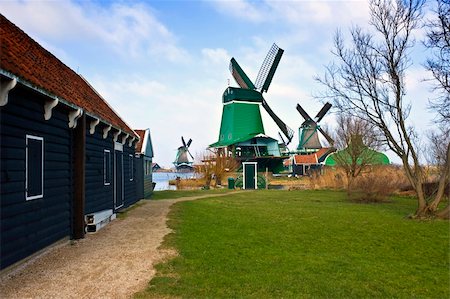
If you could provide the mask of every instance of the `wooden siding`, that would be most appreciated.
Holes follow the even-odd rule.
[[[98,125],[95,129],[95,133],[91,135],[89,132],[90,127],[88,122],[86,136],[86,195],[85,214],[92,213],[107,209],[114,209],[114,190],[113,179],[110,185],[104,185],[104,150],[110,150],[111,154],[111,163],[113,163],[112,159],[114,151],[114,145],[111,132],[109,134],[108,138],[103,139],[103,130],[104,126]],[[111,175],[114,176],[113,171],[111,171]]]
[[[51,120],[44,121],[44,103],[47,98],[20,85],[9,93],[9,103],[0,108],[0,171],[1,175],[0,196],[0,270],[66,237],[72,237],[72,226],[73,212],[72,207],[74,186],[73,179],[73,156],[74,152],[73,130],[68,128],[68,108],[61,104],[53,108]],[[103,154],[105,149],[110,150],[113,158],[114,144],[111,131],[106,139],[102,138],[104,125],[98,125],[93,136],[89,132],[91,118],[87,118],[86,143],[85,214],[114,208],[114,184],[112,180],[110,185],[104,185],[104,175]],[[26,134],[44,138],[44,193],[42,198],[25,200]],[[139,165],[134,157],[135,149],[126,142],[123,147],[124,204],[123,208],[130,206],[138,200],[136,189],[137,175],[136,170]],[[134,159],[133,180],[130,180],[129,154]]]
[[[1,228],[1,257],[0,268],[4,268],[69,235],[71,231],[71,198],[72,194],[71,151],[71,133],[67,124],[67,113],[60,107],[53,108],[53,117],[48,121],[44,120],[43,98],[37,94],[16,86],[9,94],[9,101],[7,105],[0,108],[0,152],[1,186],[0,190],[1,204],[0,224]],[[25,200],[25,166],[26,134],[44,137],[44,191],[43,198]]]
[[[153,183],[151,178],[145,177],[144,178],[144,198],[150,198],[153,192]]]
[[[129,147],[127,142],[123,146],[123,152],[124,160],[123,158],[124,176],[124,207],[127,207],[137,202],[140,198],[138,200],[136,193],[136,164],[133,165],[133,179],[134,180],[130,181],[130,162],[129,155],[132,155],[134,161],[135,150],[134,146]]]
[[[153,192],[153,181],[152,176],[153,170],[151,166],[152,162],[152,158],[146,157],[144,157],[144,161],[147,161],[150,163],[150,173],[147,175],[145,175],[145,169],[144,172],[144,198],[150,198]],[[145,162],[144,163],[145,166]]]
[[[144,181],[143,183],[144,175],[144,158],[142,155],[138,155],[140,156],[135,158],[136,174],[136,183],[135,181],[136,187],[136,196],[138,200],[144,198]]]

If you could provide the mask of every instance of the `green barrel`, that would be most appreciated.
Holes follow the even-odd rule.
[[[229,177],[228,180],[228,189],[235,189],[235,179],[231,177]]]

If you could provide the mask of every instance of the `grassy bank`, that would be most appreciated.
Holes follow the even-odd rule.
[[[153,192],[152,196],[151,197],[152,200],[171,199],[179,198],[184,197],[198,196],[202,196],[210,194],[220,194],[235,191],[224,188],[221,189],[197,190],[171,190],[157,191]]]
[[[388,297],[411,298],[449,298],[449,223],[444,221],[418,222],[404,217],[414,210],[416,202],[409,198],[394,198],[393,202],[380,204],[357,204],[346,201],[344,193],[328,191],[274,191],[270,190],[233,194],[223,197],[176,204],[170,215],[170,226],[176,231],[166,239],[165,246],[174,247],[180,252],[178,257],[157,266],[158,272],[146,290],[136,295],[138,298],[174,296],[188,298],[305,298],[327,297],[332,298],[384,298]]]

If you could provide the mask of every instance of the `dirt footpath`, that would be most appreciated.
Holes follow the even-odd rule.
[[[117,219],[95,234],[88,234],[84,239],[57,247],[31,261],[22,268],[0,278],[0,298],[129,298],[136,292],[145,288],[150,280],[155,274],[154,265],[170,254],[167,250],[158,249],[164,237],[171,231],[166,224],[167,216],[170,206],[176,202],[225,195],[225,194],[196,197],[188,197],[170,200],[144,201],[143,205],[128,212],[126,219]]]

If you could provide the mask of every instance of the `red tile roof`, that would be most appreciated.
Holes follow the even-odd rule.
[[[134,132],[106,102],[86,81],[52,54],[46,50],[24,32],[0,14],[0,68],[12,74],[34,86],[81,108],[91,115],[100,119],[107,123],[112,125],[133,136],[135,136]]]
[[[330,151],[332,149],[328,148],[322,148],[318,150],[315,154],[316,154],[318,159],[320,160],[320,159],[323,155],[327,155]]]
[[[314,154],[302,155],[296,155],[294,156],[295,164],[318,164],[317,156],[315,152]]]
[[[140,138],[141,139],[137,142],[136,147],[136,152],[140,153],[141,151],[142,153],[142,148],[144,136],[145,134],[145,130],[134,130]]]

